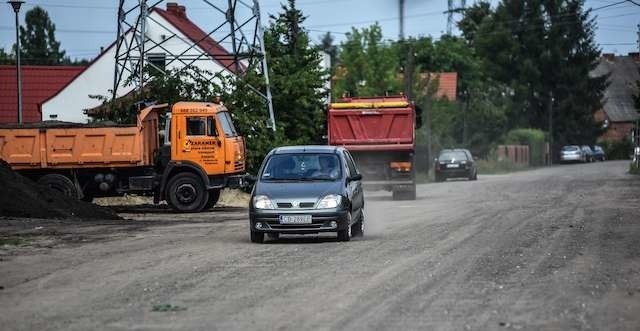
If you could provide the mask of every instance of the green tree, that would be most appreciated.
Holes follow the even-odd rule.
[[[51,65],[60,64],[63,60],[65,52],[60,49],[60,44],[55,37],[55,26],[50,19],[48,13],[42,7],[37,6],[26,12],[25,21],[25,27],[20,26],[21,56],[21,61],[25,64]]]
[[[334,39],[330,32],[326,32],[328,33],[324,34],[320,41],[320,43],[319,48],[323,51],[330,55],[331,63],[331,67],[335,66],[336,63],[335,63],[338,57],[338,48],[334,43]]]
[[[0,65],[7,65],[14,64],[15,62],[14,56],[5,52],[4,48],[0,48]]]
[[[600,108],[607,77],[591,77],[590,73],[598,63],[599,51],[594,41],[595,24],[588,10],[583,10],[583,0],[503,0],[489,16],[485,17],[475,35],[474,44],[491,78],[506,85],[513,96],[514,105],[508,115],[508,127],[530,127],[546,130],[552,123],[554,147],[569,143],[592,143],[599,133],[598,124],[594,123],[593,114]],[[549,123],[549,108],[553,117]]]
[[[270,16],[273,20],[265,32],[264,40],[269,66],[274,107],[277,125],[282,127],[285,135],[290,141],[298,143],[309,143],[320,142],[324,123],[324,102],[327,92],[324,85],[329,73],[321,69],[321,57],[317,48],[311,47],[309,36],[302,26],[306,18],[299,9],[295,8],[295,0],[289,0],[287,4],[282,6],[282,12],[275,16]]]
[[[402,91],[399,73],[399,57],[396,49],[383,42],[381,28],[377,23],[368,28],[364,28],[360,31],[354,28],[346,36],[346,40],[341,43],[340,61],[342,68],[337,74],[333,95],[339,96],[346,92],[354,96],[360,96],[383,95],[387,92],[395,93]]]
[[[484,1],[480,1],[476,3],[474,3],[471,7],[467,7],[463,12],[463,18],[456,24],[461,31],[463,36],[466,40],[469,45],[473,45],[475,38],[476,34],[484,19],[492,14],[491,5],[489,2]]]

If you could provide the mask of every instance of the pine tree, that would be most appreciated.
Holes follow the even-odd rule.
[[[589,16],[591,11],[583,9],[584,0],[505,0],[497,6],[496,10],[482,21],[474,40],[477,51],[487,65],[487,72],[492,78],[509,86],[515,106],[509,115],[509,127],[531,127],[546,130],[549,126],[549,108],[552,108],[553,139],[555,148],[563,144],[591,144],[599,133],[598,125],[594,121],[593,114],[600,108],[607,77],[593,77],[589,75],[598,63],[599,51],[594,40],[595,23]]]
[[[25,64],[30,64],[49,65],[60,64],[63,60],[65,52],[60,50],[60,44],[55,37],[55,26],[50,19],[48,13],[42,7],[37,6],[26,12],[25,21],[25,27],[20,26],[21,56],[21,61]]]
[[[276,16],[270,16],[273,20],[265,32],[265,46],[268,59],[273,95],[273,102],[277,125],[282,127],[287,138],[294,143],[309,143],[320,142],[323,131],[324,117],[324,98],[328,95],[324,85],[329,73],[321,68],[321,57],[316,47],[311,47],[309,36],[302,26],[306,18],[295,6],[295,0],[289,0],[287,5],[282,5],[282,12]]]

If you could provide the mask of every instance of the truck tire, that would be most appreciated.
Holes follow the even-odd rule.
[[[188,172],[183,172],[172,177],[167,184],[167,191],[165,195],[167,202],[174,210],[187,213],[198,212],[203,210],[209,199],[209,193],[201,179],[195,174]]]
[[[50,189],[60,193],[66,196],[74,199],[78,199],[78,191],[76,187],[72,181],[67,177],[63,175],[59,174],[48,174],[38,179],[37,183]]]
[[[394,188],[392,194],[393,201],[394,200],[416,200],[416,187],[414,184],[411,188],[407,189],[398,189]]]
[[[219,201],[221,190],[217,189],[215,190],[210,190],[209,193],[209,197],[205,206],[203,210],[209,210],[213,207],[214,207],[217,202]]]

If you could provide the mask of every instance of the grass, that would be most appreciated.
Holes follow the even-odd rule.
[[[478,174],[501,174],[513,172],[526,170],[531,168],[529,166],[525,165],[516,164],[509,160],[502,160],[500,161],[491,159],[485,160],[481,159],[477,161]]]
[[[21,238],[9,237],[1,237],[0,240],[0,246],[22,246],[27,244],[29,243],[25,240]]]
[[[153,312],[172,312],[183,311],[187,309],[188,308],[184,307],[168,304],[157,304],[159,305],[154,305],[152,309]]]

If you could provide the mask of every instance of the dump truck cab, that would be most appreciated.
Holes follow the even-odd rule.
[[[204,187],[210,196],[207,203],[213,205],[219,196],[219,190],[225,187],[238,188],[246,185],[245,164],[245,141],[237,132],[233,123],[231,115],[225,106],[221,103],[179,102],[171,106],[171,112],[166,113],[164,142],[156,164],[161,172],[165,173],[159,190],[160,200],[166,200],[171,204],[175,204],[196,199],[198,185],[190,184],[177,189],[183,193],[171,191],[171,180],[179,173],[191,173],[201,180]],[[172,199],[178,194],[178,199]]]

